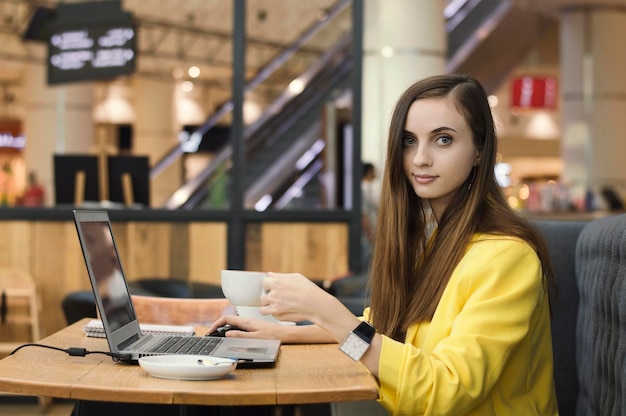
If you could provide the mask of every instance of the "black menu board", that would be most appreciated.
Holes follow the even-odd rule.
[[[122,11],[119,0],[108,0],[84,3],[60,3],[56,12],[56,19],[51,23],[48,47],[48,84],[55,84],[88,80],[110,79],[122,75],[128,75],[134,72],[136,59],[136,29],[132,15]]]

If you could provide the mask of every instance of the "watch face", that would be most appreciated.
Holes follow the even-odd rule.
[[[369,347],[370,343],[365,342],[362,338],[351,332],[341,345],[340,350],[344,352],[354,360],[357,361],[362,357]]]

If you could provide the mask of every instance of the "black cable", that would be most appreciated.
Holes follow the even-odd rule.
[[[80,347],[72,347],[65,349],[53,346],[43,344],[33,343],[28,343],[19,346],[12,351],[9,355],[12,355],[21,349],[30,346],[46,348],[64,352],[71,356],[78,356],[83,357],[89,354],[101,354],[109,356],[115,359],[130,360],[132,355],[125,353],[115,353],[104,351],[90,351],[84,348]]]

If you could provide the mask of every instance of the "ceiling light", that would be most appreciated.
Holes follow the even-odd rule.
[[[548,112],[540,111],[532,115],[532,116],[526,127],[525,132],[529,138],[542,139],[554,139],[560,137],[560,131],[559,127],[552,116]]]
[[[190,81],[185,81],[181,83],[181,89],[183,92],[188,93],[192,91],[194,87],[194,84]]]
[[[381,55],[386,58],[389,58],[393,56],[394,54],[394,50],[393,48],[389,46],[386,46],[381,49]]]
[[[188,75],[192,78],[197,78],[200,74],[200,68],[196,66],[190,66],[188,70]]]
[[[294,79],[289,85],[289,89],[293,94],[297,94],[301,93],[304,89],[304,82],[298,79]]]

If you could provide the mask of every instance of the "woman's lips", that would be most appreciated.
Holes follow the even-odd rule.
[[[415,181],[419,184],[426,184],[430,183],[436,179],[436,176],[426,175],[414,175],[414,177]]]

